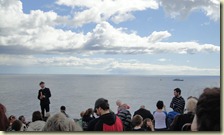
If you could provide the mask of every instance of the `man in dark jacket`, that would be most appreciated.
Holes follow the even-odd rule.
[[[38,98],[40,101],[41,110],[42,114],[42,117],[45,117],[45,109],[47,113],[48,112],[50,111],[50,105],[49,107],[50,101],[50,99],[48,99],[52,96],[51,95],[50,89],[45,87],[45,83],[44,82],[40,82],[40,84],[39,84],[41,88],[38,93]]]
[[[135,111],[133,116],[137,115],[137,114],[141,116],[142,116],[143,120],[147,119],[145,118],[151,118],[149,119],[154,120],[154,118],[150,111],[144,108],[146,107],[143,105],[142,105],[139,110]]]
[[[118,116],[117,116],[112,112],[110,112],[110,110],[108,100],[107,100],[103,98],[99,98],[95,103],[95,107],[94,112],[100,117],[91,121],[90,122],[88,126],[88,131],[123,131],[123,126],[122,122]]]

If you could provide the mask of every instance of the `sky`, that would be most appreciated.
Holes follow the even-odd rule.
[[[38,0],[34,1],[26,0],[0,0],[0,74],[108,74],[115,75],[119,74],[126,75],[220,75],[220,0],[46,0]]]

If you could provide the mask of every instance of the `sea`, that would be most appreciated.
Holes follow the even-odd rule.
[[[156,104],[158,100],[162,100],[166,106],[167,112],[171,111],[169,105],[173,96],[173,90],[178,87],[182,90],[181,96],[186,100],[190,96],[199,97],[205,87],[220,87],[220,76],[141,76],[119,75],[0,75],[0,102],[7,107],[7,116],[14,115],[18,118],[20,115],[24,115],[27,121],[31,121],[33,112],[40,110],[40,103],[37,97],[39,88],[39,82],[44,81],[47,88],[50,88],[52,96],[50,99],[51,102],[50,107],[50,113],[52,115],[60,111],[60,106],[66,106],[66,111],[71,118],[80,118],[80,112],[87,110],[89,108],[93,108],[95,102],[98,98],[102,98],[108,99],[111,110],[115,112],[117,111],[116,100],[120,100],[124,103],[127,103],[130,107],[131,114],[138,110],[141,105],[145,105],[146,108],[152,112],[156,110]],[[172,81],[175,79],[181,79],[184,81]]]

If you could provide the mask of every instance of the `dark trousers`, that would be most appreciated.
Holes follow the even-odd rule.
[[[48,112],[50,111],[50,107],[49,104],[41,104],[41,111],[43,119],[45,116],[45,109],[47,113]]]

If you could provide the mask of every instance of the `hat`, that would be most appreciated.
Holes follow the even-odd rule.
[[[104,111],[105,110],[109,109],[109,105],[108,100],[103,98],[98,98],[100,99],[97,99],[95,103],[94,112],[96,112],[96,108],[97,108],[101,107]]]

